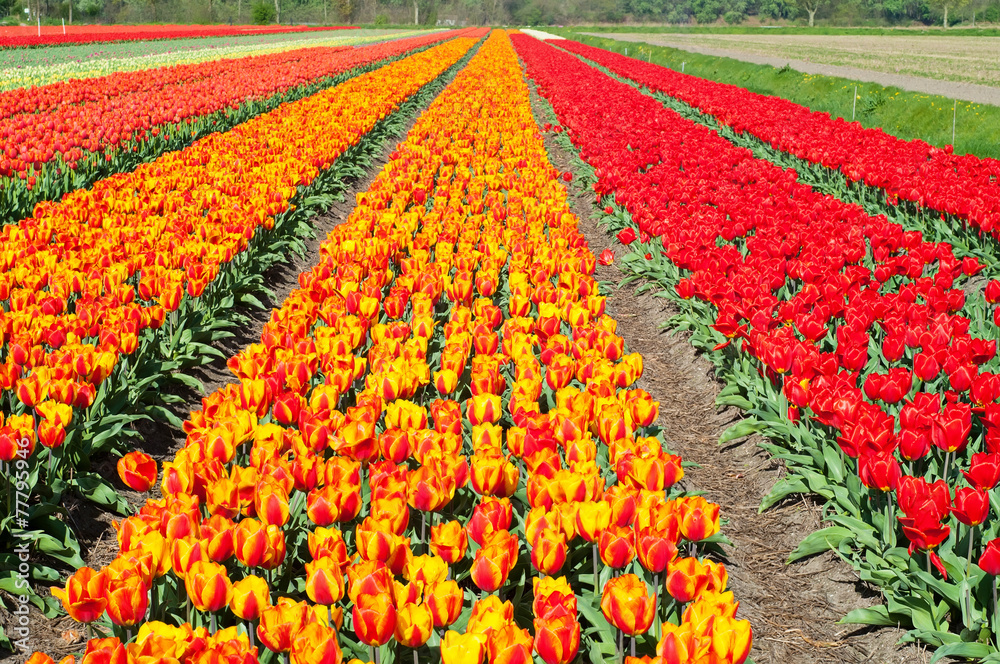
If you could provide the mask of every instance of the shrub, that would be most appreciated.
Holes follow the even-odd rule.
[[[252,7],[251,15],[253,23],[259,25],[266,25],[274,22],[276,18],[276,11],[273,6],[265,2],[256,2]]]

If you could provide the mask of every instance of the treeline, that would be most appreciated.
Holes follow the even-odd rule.
[[[483,24],[504,25],[563,25],[633,23],[666,23],[676,25],[734,24],[757,24],[880,25],[1000,23],[1000,0],[0,0],[0,15],[9,23],[37,15],[54,22],[74,16],[75,22],[102,23],[243,23],[378,24],[463,25]]]

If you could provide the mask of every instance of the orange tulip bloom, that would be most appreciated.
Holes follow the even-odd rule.
[[[107,605],[107,599],[105,595],[107,581],[103,572],[97,572],[87,566],[78,570],[68,578],[65,590],[53,587],[51,593],[61,601],[65,611],[77,622],[89,623],[101,617]]]
[[[478,588],[486,592],[495,592],[505,583],[515,561],[512,561],[509,549],[503,545],[494,545],[492,546],[485,546],[477,551],[471,568],[471,578]]]
[[[387,592],[373,595],[364,594],[358,595],[354,602],[353,613],[353,623],[355,632],[359,640],[367,645],[378,646],[387,643],[393,635],[397,620],[396,610],[391,597]]]
[[[309,623],[294,637],[290,651],[290,664],[343,664],[343,654],[339,646],[336,632],[333,628],[315,623]]]
[[[442,664],[481,664],[485,654],[486,637],[477,633],[470,633],[462,634],[449,630],[444,636],[441,643],[440,652]]]
[[[592,543],[596,542],[601,533],[610,525],[611,517],[611,505],[604,501],[587,501],[579,504],[576,519],[577,533],[586,541]]]
[[[609,622],[624,633],[631,636],[646,632],[652,624],[656,607],[656,595],[650,596],[645,583],[632,573],[618,577],[612,578],[603,590],[601,604],[602,613]]]
[[[217,563],[204,561],[193,563],[185,577],[185,588],[193,605],[200,611],[215,612],[228,605],[232,597],[233,588],[226,571],[225,567]]]
[[[264,608],[260,613],[260,622],[257,628],[257,634],[260,640],[266,647],[274,652],[287,652],[291,649],[294,639],[306,625],[309,606],[304,602],[296,602],[288,598],[281,597],[274,606]]]
[[[569,614],[576,615],[577,607],[576,597],[571,587],[564,577],[545,576],[540,578],[535,576],[533,583],[534,598],[532,607],[535,617],[545,617],[558,607],[563,607]]]
[[[358,562],[347,569],[348,587],[348,595],[351,601],[356,603],[359,596],[363,594],[373,595],[378,594],[388,594],[393,592],[394,584],[393,575],[383,562],[376,560]]]
[[[266,525],[283,526],[287,523],[289,516],[289,496],[280,484],[269,478],[265,478],[257,484],[254,496],[255,509],[258,519]]]
[[[565,562],[568,552],[565,536],[560,532],[547,529],[542,531],[536,539],[531,551],[532,565],[540,572],[547,575],[556,574],[562,567]]]
[[[640,562],[645,569],[658,574],[664,571],[667,567],[668,563],[676,557],[678,553],[676,542],[666,535],[657,531],[650,527],[636,529],[636,549]]]
[[[691,601],[707,590],[724,591],[727,580],[727,575],[724,566],[707,560],[702,563],[695,558],[679,558],[669,563],[666,581],[666,588],[670,595],[680,602],[687,602]]]
[[[680,523],[681,534],[686,539],[693,542],[701,541],[717,533],[720,528],[719,518],[720,508],[717,504],[710,503],[702,497],[696,496],[679,499]]]
[[[435,627],[441,628],[449,626],[457,620],[461,613],[464,602],[464,594],[456,581],[452,580],[447,580],[425,587],[424,601],[431,613]]]
[[[396,619],[394,634],[396,641],[409,648],[417,648],[423,645],[429,638],[433,629],[433,618],[430,610],[425,604],[405,603],[396,610]]]
[[[634,531],[628,526],[612,526],[601,532],[598,541],[599,553],[604,564],[615,569],[620,569],[632,561],[635,556]]]
[[[415,471],[410,471],[407,477],[408,490],[408,502],[410,506],[417,510],[433,512],[439,511],[450,502],[454,495],[455,487],[454,481],[448,482],[446,478],[441,477],[426,466],[422,466]]]
[[[532,656],[534,641],[529,631],[512,624],[493,631],[487,642],[487,660],[492,664],[530,664],[533,660]]]
[[[575,615],[570,613],[563,607],[556,607],[548,616],[540,618],[536,617],[534,621],[535,633],[534,649],[546,664],[567,664],[575,659],[579,650],[580,640],[580,625]]]
[[[306,576],[306,592],[310,599],[315,603],[328,606],[338,602],[344,596],[345,590],[344,576],[338,561],[329,557],[324,557],[311,562],[307,562],[305,566]]]
[[[129,576],[120,579],[114,583],[109,583],[106,593],[108,616],[115,625],[129,627],[145,619],[148,602],[148,588],[138,576]]]
[[[430,546],[433,553],[441,558],[448,564],[453,564],[464,558],[468,547],[468,537],[464,527],[457,521],[451,521],[431,527],[431,539]]]
[[[423,583],[428,586],[445,581],[448,574],[448,564],[441,558],[435,555],[423,555],[412,557],[407,563],[404,575],[407,580],[413,582],[418,581]]]
[[[112,638],[93,639],[88,642],[80,664],[127,664],[127,652],[125,647],[117,637],[110,637]]]
[[[141,492],[146,492],[155,484],[158,472],[155,460],[148,455],[140,451],[133,451],[121,457],[117,463],[118,474],[123,483],[134,491]]]
[[[512,496],[519,486],[519,469],[503,456],[485,456],[481,454],[474,454],[471,460],[471,478],[473,487],[478,494],[502,497]]]
[[[231,597],[229,605],[231,611],[242,620],[251,621],[257,620],[263,610],[271,606],[270,597],[270,591],[266,581],[261,577],[250,575],[233,584]]]

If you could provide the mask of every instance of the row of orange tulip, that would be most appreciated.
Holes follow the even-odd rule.
[[[276,216],[289,208],[289,200],[407,98],[459,60],[477,40],[464,36],[248,121],[229,132],[215,134],[181,151],[166,154],[155,161],[66,196],[61,202],[39,204],[34,217],[0,229],[0,326],[4,361],[0,365],[0,401],[10,416],[0,422],[0,460],[9,461],[19,452],[18,441],[26,437],[33,452],[36,441],[49,448],[61,446],[74,420],[74,408],[86,408],[93,403],[101,385],[127,355],[134,353],[145,330],[160,328],[186,295],[198,299],[225,265],[246,249],[261,228],[273,228]]]
[[[255,640],[297,662],[341,662],[346,648],[359,655],[392,641],[419,652],[432,645],[444,662],[525,662],[535,653],[549,664],[574,661],[585,638],[577,613],[606,632],[643,635],[658,621],[662,594],[687,607],[655,642],[657,662],[744,662],[750,649],[750,624],[738,619],[723,565],[678,555],[678,545],[710,538],[719,530],[718,506],[670,490],[683,476],[680,459],[666,452],[652,429],[659,405],[633,383],[642,375],[642,357],[626,353],[593,276],[596,261],[570,212],[559,174],[548,162],[516,56],[505,33],[497,32],[420,119],[350,215],[321,245],[319,261],[266,325],[260,340],[228,363],[240,380],[209,396],[185,424],[187,444],[162,470],[162,500],[152,500],[119,527],[120,556],[103,571],[78,571],[60,594],[70,616],[89,623],[106,612],[114,625],[142,628],[127,646],[116,638],[91,641],[83,661],[151,657],[193,661],[255,661]],[[208,616],[213,628],[165,625],[147,595],[163,598],[183,585],[189,605]],[[520,567],[524,585],[528,558],[537,573],[529,617],[500,596]],[[155,465],[139,452],[122,459],[120,474],[133,489],[149,489],[158,477]],[[604,565],[584,588],[570,560],[589,543]],[[595,604],[599,576],[607,578],[596,615],[577,603]],[[652,586],[630,570],[665,580]],[[517,621],[532,620],[534,634]]]

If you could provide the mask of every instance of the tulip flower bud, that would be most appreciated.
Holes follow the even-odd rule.
[[[547,575],[556,574],[562,567],[565,562],[568,552],[565,535],[561,532],[545,529],[536,538],[531,551],[531,557],[532,563],[536,570]]]
[[[481,664],[485,654],[486,637],[482,634],[474,633],[461,634],[457,632],[449,630],[444,636],[441,642],[440,652],[442,664]]]
[[[397,620],[396,610],[391,597],[388,593],[380,593],[375,595],[361,594],[356,597],[353,609],[353,623],[355,632],[361,642],[373,646],[380,646],[388,642],[393,635]]]
[[[417,648],[426,643],[433,629],[431,610],[424,604],[406,603],[397,608],[394,632],[395,640],[407,648]]]
[[[230,610],[239,618],[246,621],[254,621],[258,619],[262,610],[270,607],[270,592],[266,581],[261,577],[250,575],[233,584],[230,602]]]
[[[345,590],[344,576],[338,561],[330,557],[323,557],[305,564],[306,575],[306,593],[314,603],[329,606],[339,601],[344,596]]]
[[[193,564],[189,569],[185,577],[185,588],[192,603],[199,611],[215,612],[228,605],[232,596],[232,585],[227,575],[225,567],[217,563],[209,561],[201,561]]]
[[[296,602],[292,599],[281,597],[275,605],[263,609],[260,613],[260,621],[257,627],[257,636],[266,647],[274,652],[289,652],[292,647],[294,639],[306,625],[309,606],[304,602]]]
[[[579,650],[580,640],[580,625],[575,615],[568,612],[563,606],[558,606],[545,617],[536,617],[534,621],[535,633],[535,650],[546,664],[567,664],[575,659]]]
[[[148,455],[140,451],[133,451],[123,456],[117,463],[117,468],[119,476],[125,485],[135,491],[146,492],[156,482],[157,474],[156,462]]]
[[[108,584],[106,593],[107,601],[106,609],[111,622],[119,626],[130,627],[145,619],[148,602],[148,588],[138,576],[127,576]]]
[[[602,613],[609,622],[627,635],[632,636],[648,631],[653,621],[656,605],[656,595],[650,596],[646,584],[633,573],[613,578],[603,589],[601,604]]]
[[[457,620],[461,613],[465,596],[455,580],[447,580],[426,587],[424,595],[424,601],[431,613],[435,627],[440,628],[449,626]]]
[[[290,664],[343,664],[343,654],[339,646],[336,631],[331,627],[312,622],[299,631],[293,639],[290,651]]]
[[[468,545],[468,537],[465,530],[458,521],[451,521],[431,527],[431,541],[430,546],[433,553],[441,558],[448,564],[453,564],[464,558]]]
[[[54,587],[51,592],[57,598],[61,600],[64,610],[77,622],[89,623],[101,617],[107,605],[106,590],[107,580],[103,572],[98,572],[88,567],[82,567],[67,579],[65,590]]]
[[[601,532],[598,541],[598,546],[601,559],[604,564],[615,569],[620,569],[632,561],[635,557],[634,532],[629,526],[612,526]]]

